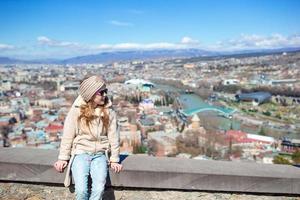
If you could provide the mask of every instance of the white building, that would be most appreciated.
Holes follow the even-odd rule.
[[[150,85],[154,86],[154,84],[152,82],[141,79],[133,79],[125,81],[125,84],[129,84],[128,85],[130,84],[135,85]]]
[[[223,85],[236,85],[240,83],[240,80],[236,79],[226,79],[224,80],[223,81]]]
[[[1,88],[0,86],[1,90],[6,91],[7,91],[11,90],[12,86],[11,87],[11,82],[7,80],[2,80],[1,83]]]

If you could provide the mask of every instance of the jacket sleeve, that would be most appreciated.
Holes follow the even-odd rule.
[[[119,162],[120,159],[119,158],[120,147],[119,146],[120,141],[119,132],[117,126],[116,112],[112,111],[111,112],[110,118],[111,116],[108,132],[108,138],[111,149],[111,154],[110,161],[113,162]]]
[[[71,154],[72,144],[76,134],[76,126],[78,115],[75,109],[76,109],[73,105],[68,113],[64,123],[63,134],[60,146],[60,149],[58,159],[61,160],[69,160],[71,156]]]

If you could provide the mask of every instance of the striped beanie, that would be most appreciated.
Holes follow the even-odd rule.
[[[92,76],[82,81],[81,85],[80,83],[79,93],[86,102],[88,102],[98,90],[102,88],[104,89],[106,86],[104,80],[98,76]]]

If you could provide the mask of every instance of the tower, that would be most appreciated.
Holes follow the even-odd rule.
[[[197,114],[194,114],[191,120],[192,122],[190,126],[192,129],[196,129],[200,128],[200,120]]]

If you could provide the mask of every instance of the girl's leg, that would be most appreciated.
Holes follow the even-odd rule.
[[[88,200],[89,195],[88,194],[88,178],[90,170],[91,157],[87,154],[78,154],[80,155],[76,155],[72,163],[71,169],[73,178],[75,183],[75,187],[76,197],[77,200]]]
[[[106,184],[107,170],[107,165],[106,156],[103,154],[98,154],[94,156],[91,163],[91,167],[90,172],[92,180],[92,186],[90,200],[97,200],[102,199],[102,196],[104,192],[105,182]]]

